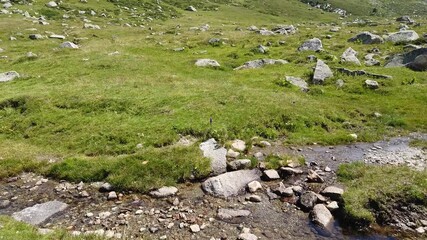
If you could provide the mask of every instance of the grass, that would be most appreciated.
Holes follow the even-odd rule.
[[[402,47],[388,43],[376,46],[370,46],[346,42],[356,32],[368,30],[384,33],[398,25],[361,26],[357,25],[344,26],[340,33],[330,33],[328,24],[342,24],[338,15],[308,8],[297,0],[281,1],[229,1],[191,2],[201,10],[195,13],[184,11],[185,5],[180,1],[162,1],[161,10],[151,1],[104,1],[83,3],[73,0],[62,4],[60,8],[47,10],[42,3],[17,6],[33,15],[39,12],[45,15],[51,24],[44,26],[23,20],[21,16],[0,16],[1,45],[7,58],[1,58],[0,72],[15,70],[23,76],[13,82],[1,83],[0,110],[0,165],[7,166],[1,170],[1,178],[32,170],[70,181],[109,180],[120,188],[145,191],[163,184],[172,184],[193,177],[203,177],[208,173],[206,161],[197,147],[185,149],[171,147],[178,141],[181,135],[193,135],[201,141],[213,137],[224,143],[237,138],[250,139],[256,135],[264,139],[284,138],[284,143],[294,145],[318,143],[326,145],[355,142],[350,133],[356,133],[359,141],[372,141],[412,131],[426,131],[427,121],[425,117],[427,97],[425,93],[427,80],[426,74],[405,69],[385,69],[381,67],[370,67],[365,70],[394,76],[392,80],[380,80],[380,90],[372,91],[363,87],[364,77],[350,77],[337,74],[322,86],[312,86],[308,94],[283,83],[284,75],[302,77],[308,81],[314,64],[306,60],[306,56],[314,54],[325,61],[332,67],[339,67],[338,58],[349,45],[360,53],[360,59],[372,47],[380,47],[383,53],[378,59],[389,54],[400,52]],[[262,36],[246,31],[236,31],[236,27],[245,28],[252,25],[271,28],[279,24],[294,24],[299,29],[297,34],[286,36]],[[59,49],[61,41],[53,39],[29,40],[27,36],[32,28],[43,34],[47,31],[67,35],[67,40],[79,42],[79,50]],[[232,70],[247,61],[261,58],[285,59],[291,63],[281,66],[270,66],[260,69],[237,71]],[[321,53],[295,51],[301,42],[312,37],[322,37],[325,51]],[[83,29],[82,15],[75,10],[94,11],[107,17],[83,15],[100,26],[101,30]],[[199,58],[211,58],[220,61],[221,68],[195,68],[194,61]],[[268,54],[253,54],[252,49],[260,44],[266,45],[271,42]],[[214,37],[221,38],[224,43],[216,47],[209,45],[208,40]],[[209,24],[210,30],[206,32],[188,30],[192,27]],[[345,81],[345,87],[338,90],[335,84],[337,78]],[[39,56],[31,60],[25,57],[30,50]],[[55,164],[37,163],[51,158],[58,160]],[[427,30],[424,24],[414,28],[420,33]],[[68,20],[58,20],[65,13],[71,16]],[[185,47],[183,52],[171,51],[178,47]],[[373,117],[374,112],[382,113],[382,118]],[[9,36],[16,36],[18,41],[8,41]],[[130,174],[126,175],[122,169],[127,169]],[[277,44],[284,39],[285,45]],[[208,124],[211,117],[214,124]],[[332,39],[325,38],[330,34]]]
[[[413,203],[427,208],[427,171],[416,171],[406,167],[366,165],[362,163],[342,164],[337,172],[339,181],[344,184],[346,188],[343,197],[345,206],[344,209],[347,221],[357,225],[365,227],[376,222],[376,215],[378,212],[391,207],[393,203],[400,202],[406,204]]]
[[[91,235],[87,235],[80,237],[76,237],[72,236],[68,233],[66,231],[58,230],[46,235],[39,234],[37,228],[31,226],[24,223],[15,221],[11,217],[1,215],[0,218],[0,240],[10,240],[17,239],[18,236],[20,240],[31,240],[35,239],[44,240],[78,240],[82,239],[89,240],[100,240],[104,238],[96,236]]]

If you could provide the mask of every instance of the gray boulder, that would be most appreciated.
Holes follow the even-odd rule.
[[[307,92],[309,90],[307,82],[300,78],[290,76],[286,76],[286,81],[295,86],[299,87],[301,90],[302,91]]]
[[[245,169],[247,169],[251,167],[251,160],[247,159],[238,159],[240,160],[235,160],[230,162],[227,164],[229,169],[233,171]]]
[[[220,67],[220,65],[216,60],[208,59],[198,59],[195,64],[196,66],[201,67]]]
[[[425,55],[420,55],[415,58],[413,62],[407,66],[413,70],[420,71],[427,71],[427,54],[423,54]]]
[[[347,63],[345,62],[353,63],[357,65],[362,65],[357,57],[357,51],[356,51],[350,47],[341,55],[341,63]]]
[[[216,140],[212,138],[200,144],[199,148],[203,151],[203,156],[208,158],[210,159],[210,163],[213,175],[218,175],[222,173],[226,172],[227,163],[226,158],[227,150],[219,145],[217,144]]]
[[[17,72],[13,71],[8,71],[10,72],[0,73],[0,82],[6,82],[11,81],[15,79],[20,77],[20,76]]]
[[[318,51],[322,50],[323,47],[322,42],[321,40],[317,38],[313,38],[313,39],[308,40],[301,45],[298,49],[298,51]]]
[[[349,39],[348,41],[351,42],[360,42],[363,44],[379,44],[384,43],[384,40],[380,36],[373,34],[369,32],[364,32],[360,33],[354,37]]]
[[[211,177],[202,183],[202,187],[205,192],[216,197],[222,197],[226,198],[228,197],[235,196],[243,192],[248,184],[253,181],[260,179],[261,173],[259,170],[255,169],[253,170],[243,170],[225,173],[215,177]]]
[[[334,76],[331,70],[328,65],[321,60],[318,60],[314,71],[313,80],[313,84],[323,84],[325,80],[326,79]]]
[[[327,187],[321,192],[322,194],[323,195],[330,198],[331,199],[335,201],[337,201],[341,200],[342,196],[344,192],[345,191],[341,188],[333,186],[328,186],[330,187]]]
[[[325,230],[331,230],[332,228],[334,218],[333,217],[329,210],[328,211],[327,207],[322,204],[318,204],[314,206],[313,210],[310,215],[313,222],[314,223],[319,226]]]
[[[385,67],[400,67],[405,66],[412,69],[412,70],[419,71],[425,71],[425,66],[424,64],[424,69],[422,64],[424,57],[422,57],[418,58],[420,56],[427,55],[427,48],[420,48],[409,52],[401,54],[398,54],[394,56],[386,63]],[[413,62],[417,59],[416,63]]]
[[[365,85],[367,88],[374,89],[378,89],[379,87],[379,85],[377,81],[371,80],[369,80],[369,79],[365,81]]]
[[[77,49],[80,47],[72,42],[67,41],[67,42],[62,43],[60,46],[60,48],[64,48]]]
[[[392,33],[385,39],[388,41],[395,43],[407,42],[414,41],[420,38],[419,37],[419,36],[415,31],[411,30],[407,30],[405,31],[401,31],[393,33]]]
[[[271,59],[258,59],[260,60],[255,60],[244,63],[243,65],[234,69],[235,70],[251,69],[260,68],[264,67],[266,65],[270,65],[281,64],[279,65],[287,64],[288,62],[284,60],[278,59],[279,60]]]
[[[165,187],[160,188],[154,191],[151,191],[150,194],[152,197],[159,198],[163,198],[175,195],[178,191],[179,190],[175,187],[169,187],[165,186]]]
[[[12,216],[15,220],[20,221],[27,223],[31,225],[37,225],[41,224],[46,221],[53,216],[65,210],[68,206],[67,204],[62,202],[56,201],[52,201],[41,204],[37,204],[31,207],[26,208],[21,211],[13,213]]]

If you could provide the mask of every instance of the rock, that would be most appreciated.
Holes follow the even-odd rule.
[[[410,24],[413,24],[414,23],[414,19],[413,21],[409,16],[403,16],[399,17],[395,20],[398,22]]]
[[[248,183],[247,188],[248,186],[248,190],[250,193],[254,193],[259,190],[262,189],[262,186],[260,182],[256,181],[251,181],[253,182]]]
[[[307,211],[311,210],[317,202],[318,197],[317,197],[316,193],[315,193],[311,191],[306,191],[308,192],[304,192],[300,197],[298,203],[302,210]]]
[[[333,222],[333,217],[329,210],[322,204],[318,204],[314,206],[313,210],[310,215],[313,222],[314,223],[326,230],[330,230],[332,228]]]
[[[368,66],[379,66],[380,64],[380,62],[378,60],[374,59],[375,54],[370,53],[365,56],[365,65]]]
[[[286,81],[290,83],[295,86],[299,87],[302,90],[300,91],[307,92],[309,90],[307,82],[300,78],[290,76],[286,76]]]
[[[211,38],[208,42],[210,45],[214,46],[218,46],[222,43],[221,40],[222,39],[216,38]]]
[[[379,87],[379,85],[377,81],[371,80],[370,81],[369,79],[365,81],[365,86],[371,89],[378,89]]]
[[[260,141],[259,145],[262,147],[270,147],[271,145],[272,144],[267,141]]]
[[[328,210],[333,211],[331,212],[338,210],[339,208],[338,202],[334,201],[331,202],[326,206]]]
[[[307,59],[309,62],[313,62],[317,61],[318,58],[317,57],[313,55],[309,55],[308,57],[307,55]]]
[[[357,57],[357,53],[358,54],[355,50],[350,47],[342,54],[341,59],[341,63],[345,63],[348,62],[353,63],[357,65],[362,65]]]
[[[214,175],[218,175],[222,173],[226,172],[227,163],[226,158],[227,150],[224,148],[219,146],[216,141],[212,138],[200,144],[199,148],[203,151],[203,156],[209,158],[211,163],[212,174]]]
[[[20,77],[20,76],[17,72],[13,71],[9,71],[9,72],[0,73],[0,82],[6,82],[11,81],[15,79]]]
[[[231,172],[225,173],[215,177],[211,177],[202,183],[202,187],[205,192],[216,197],[223,197],[227,198],[228,197],[235,196],[242,192],[249,183],[256,180],[259,180],[261,174],[259,170],[256,169],[252,170],[242,170]]]
[[[227,164],[229,169],[233,171],[239,170],[246,169],[251,167],[251,160],[247,159],[240,159],[238,160],[237,160],[230,162]]]
[[[349,39],[348,41],[351,42],[360,42],[363,44],[379,44],[384,43],[384,40],[380,36],[373,34],[369,32],[364,32],[360,33],[354,37]]]
[[[252,31],[258,31],[258,27],[257,27],[253,25],[251,27],[250,25],[247,29],[247,30]]]
[[[258,240],[258,237],[256,235],[249,233],[242,233],[238,236],[238,240]]]
[[[339,27],[334,27],[330,29],[330,32],[339,32],[341,28]]]
[[[114,200],[118,198],[118,197],[115,191],[111,191],[111,193],[110,191],[107,197],[108,200]]]
[[[408,44],[404,46],[403,49],[405,52],[409,52],[414,50],[422,48],[423,47],[416,45],[412,44]]]
[[[90,29],[99,30],[101,29],[100,26],[88,23],[85,23],[83,27],[85,29]]]
[[[60,45],[60,48],[66,48],[77,49],[80,47],[72,42],[68,42],[70,41],[66,42],[65,42]]]
[[[256,53],[265,54],[269,51],[269,48],[262,45],[258,45],[253,51]]]
[[[55,1],[51,1],[47,3],[46,2],[46,6],[50,8],[53,8],[58,7],[57,3]]]
[[[38,40],[43,39],[43,36],[40,34],[30,34],[29,37],[31,40]]]
[[[58,39],[65,39],[65,36],[61,35],[53,34],[49,36],[49,38]]]
[[[4,209],[10,206],[11,202],[8,200],[1,200],[0,203],[0,209]]]
[[[15,220],[20,221],[27,223],[31,225],[38,225],[44,222],[56,214],[58,214],[66,209],[68,205],[65,203],[57,201],[52,201],[41,204],[37,204],[31,207],[26,208],[19,212],[16,212],[12,214],[12,216]]]
[[[238,140],[234,140],[231,145],[232,149],[240,152],[244,152],[246,149],[246,143],[244,141],[237,139]]]
[[[326,79],[334,76],[331,70],[328,65],[325,64],[322,60],[318,60],[314,71],[313,79],[313,83],[316,84],[323,84],[325,80]]]
[[[264,154],[262,152],[258,152],[253,155],[258,161],[263,161],[265,158]]]
[[[394,43],[398,43],[414,41],[420,38],[419,37],[419,36],[415,31],[411,30],[407,30],[405,31],[401,31],[393,33],[390,34],[386,39],[386,41],[389,41]]]
[[[427,55],[427,48],[420,48],[409,52],[401,54],[394,55],[386,64],[385,67],[400,67],[405,66],[417,71],[423,71],[418,69],[416,65],[415,68],[412,64],[418,56]]]
[[[194,225],[190,225],[190,229],[192,233],[197,233],[201,231],[200,226],[197,224],[192,224]]]
[[[263,179],[267,181],[270,181],[280,179],[280,176],[276,170],[272,169],[270,170],[265,170],[263,173]]]
[[[276,34],[272,31],[264,29],[260,29],[262,30],[257,30],[256,32],[261,35],[265,36],[269,36],[274,35]]]
[[[262,198],[260,196],[256,195],[251,195],[247,197],[246,196],[246,200],[251,202],[255,202],[259,203],[257,202],[262,202]]]
[[[313,39],[308,40],[301,45],[298,49],[298,51],[317,51],[315,52],[322,50],[323,47],[322,42],[321,40],[317,38],[313,38]]]
[[[415,229],[416,232],[420,234],[424,234],[425,232],[424,228],[423,227],[419,227]]]
[[[345,74],[351,76],[366,76],[378,79],[392,79],[392,77],[387,75],[376,74],[367,72],[363,70],[351,70],[344,68],[336,68],[337,71],[343,74]]]
[[[83,198],[86,198],[90,196],[88,192],[87,191],[83,191],[79,193],[79,196]]]
[[[280,170],[280,174],[283,176],[295,175],[302,174],[303,172],[303,170],[299,169],[297,169],[289,167],[281,167]]]
[[[226,156],[230,158],[235,158],[239,157],[240,153],[233,150],[234,149],[229,149],[227,152]]]
[[[427,71],[427,54],[423,55],[420,55],[415,58],[413,62],[407,66],[413,70],[418,71]]]
[[[293,188],[291,187],[287,187],[281,182],[277,188],[273,189],[273,192],[278,195],[282,197],[292,197],[294,194]]]
[[[345,83],[344,80],[340,79],[338,79],[335,84],[336,84],[337,88],[341,88],[344,87]]]
[[[3,4],[3,8],[6,9],[11,8],[13,5],[9,2],[7,2]]]
[[[220,67],[220,65],[216,60],[208,59],[198,59],[195,64],[196,66],[201,67]]]
[[[150,196],[157,198],[163,198],[175,195],[178,191],[179,190],[175,187],[171,187],[165,186],[166,187],[162,187],[154,191],[152,191],[150,192]]]
[[[283,35],[295,34],[297,32],[297,28],[292,25],[280,25],[275,27],[271,30],[275,33]]]
[[[100,187],[99,186],[99,191],[102,192],[111,192],[113,190],[113,186],[111,184],[107,183],[102,183]]]
[[[219,218],[223,220],[228,220],[239,217],[246,217],[250,215],[251,213],[250,211],[246,210],[240,210],[228,209],[220,208],[217,215],[218,217]]]
[[[112,215],[112,213],[107,211],[105,212],[100,212],[98,215],[99,218],[101,219],[105,219]]]
[[[287,64],[288,62],[284,60],[278,59],[279,60],[269,59],[258,59],[260,60],[255,60],[244,63],[243,65],[234,69],[234,70],[251,69],[260,68],[265,66],[266,65],[273,65],[277,64],[280,65]]]
[[[46,235],[51,234],[54,232],[52,229],[42,228],[38,228],[40,229],[37,229],[38,234],[42,235]]]
[[[196,12],[197,12],[197,10],[194,6],[190,6],[186,8],[187,11]]]
[[[344,192],[345,191],[341,188],[333,186],[328,186],[330,187],[327,187],[321,192],[322,194],[323,195],[330,198],[331,199],[335,201],[338,201],[342,199],[342,196]]]

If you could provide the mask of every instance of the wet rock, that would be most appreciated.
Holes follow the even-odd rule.
[[[411,30],[407,30],[405,31],[401,31],[393,33],[390,34],[386,39],[386,41],[389,41],[394,43],[398,43],[414,41],[420,38],[419,37],[419,36],[415,31]]]
[[[217,215],[219,219],[226,220],[227,220],[239,217],[246,217],[250,215],[251,213],[250,211],[246,210],[238,210],[230,209],[220,208]]]
[[[313,80],[313,84],[323,84],[326,79],[334,76],[331,70],[328,65],[321,60],[318,60],[314,71]]]
[[[248,183],[248,191],[252,193],[254,193],[259,190],[262,189],[262,186],[260,182],[256,181],[251,181],[253,182]]]
[[[304,192],[300,197],[298,203],[302,210],[307,211],[313,209],[313,208],[317,202],[318,197],[317,197],[316,193],[315,193],[311,191],[306,191],[308,192]]]
[[[150,196],[157,198],[162,198],[171,196],[175,195],[178,191],[179,190],[175,187],[170,187],[167,186],[160,188],[154,191],[152,191],[150,192]]]
[[[274,64],[280,65],[287,64],[288,62],[284,60],[278,59],[279,60],[271,59],[258,59],[260,60],[255,60],[244,63],[243,65],[234,69],[235,70],[252,69],[264,67],[266,65],[276,65]]]
[[[245,151],[246,147],[246,143],[244,141],[240,140],[237,139],[232,142],[231,147],[235,150],[241,152]]]
[[[15,220],[20,221],[22,221],[31,225],[38,225],[44,222],[56,214],[58,214],[66,209],[68,205],[65,203],[57,201],[51,201],[41,204],[37,204],[31,207],[26,208],[21,211],[13,213],[12,216]]]
[[[326,187],[321,193],[323,195],[327,197],[328,197],[333,200],[338,201],[342,199],[342,195],[343,195],[344,191],[343,189],[335,186],[328,186],[330,187]]]
[[[300,78],[290,76],[286,76],[285,78],[287,82],[291,83],[291,84],[300,88],[301,90],[302,91],[307,92],[309,90],[307,82]]]
[[[369,79],[365,81],[365,86],[371,89],[378,89],[379,87],[379,85],[377,81],[371,80],[370,81]]]
[[[313,210],[310,215],[313,222],[314,223],[321,227],[325,230],[329,230],[332,228],[333,222],[333,217],[329,210],[322,204],[318,204],[314,206]]]
[[[321,40],[317,38],[313,38],[313,39],[308,40],[301,45],[298,49],[298,51],[318,51],[322,50],[323,47],[322,42]]]
[[[203,156],[209,158],[211,161],[211,165],[212,173],[213,175],[217,175],[226,172],[227,163],[226,158],[227,151],[225,148],[221,147],[217,144],[216,140],[212,138],[200,144],[200,146],[199,146],[203,153]]]
[[[280,176],[276,170],[270,169],[272,170],[267,170],[263,172],[263,177],[262,175],[263,180],[270,181],[280,179]]]
[[[362,65],[357,57],[357,53],[358,54],[355,50],[350,47],[342,54],[341,59],[341,63],[347,63],[347,62],[356,64],[357,65]]]
[[[239,170],[246,169],[251,167],[251,160],[247,159],[238,159],[240,160],[235,160],[227,164],[229,169],[233,171]]]
[[[354,37],[349,39],[348,41],[351,42],[360,42],[363,44],[379,44],[384,43],[384,40],[380,36],[373,34],[369,32],[364,32],[360,33]]]
[[[242,170],[231,172],[225,173],[215,177],[211,177],[202,183],[202,187],[205,192],[211,195],[218,197],[228,197],[235,196],[244,191],[245,187],[252,181],[259,180],[261,173],[259,170],[255,169],[253,170]]]
[[[201,67],[220,67],[220,65],[216,60],[208,59],[198,59],[195,64],[196,66]]]
[[[20,76],[17,72],[13,71],[9,71],[9,72],[0,73],[0,82],[4,82],[13,81],[15,79],[20,77]]]

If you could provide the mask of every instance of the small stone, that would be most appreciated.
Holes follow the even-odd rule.
[[[4,209],[10,206],[11,202],[8,200],[3,200],[1,201],[0,202],[0,209]]]
[[[326,172],[331,172],[332,171],[331,168],[330,169],[327,165],[324,170]]]
[[[425,232],[425,229],[423,227],[419,227],[415,229],[417,233],[422,234],[426,233]]]
[[[58,7],[57,3],[55,1],[51,1],[47,3],[46,2],[46,6],[52,8]]]
[[[314,206],[313,210],[310,215],[311,215],[312,221],[316,224],[320,226],[326,230],[330,230],[332,226],[333,222],[333,217],[329,210],[322,204],[316,204],[318,205]]]
[[[226,156],[230,158],[238,158],[240,154],[239,152],[232,150],[234,149],[230,149],[227,151],[227,155]]]
[[[142,215],[143,214],[143,210],[140,209],[136,211],[135,214],[136,215]]]
[[[100,212],[98,216],[100,219],[105,219],[112,215],[112,213],[107,211],[105,212]]]
[[[216,60],[208,59],[198,59],[195,63],[196,66],[201,67],[220,67],[220,65]]]
[[[259,238],[255,235],[250,233],[242,233],[238,236],[238,240],[256,240]]]
[[[379,83],[377,81],[371,80],[370,81],[369,79],[365,81],[365,86],[371,89],[378,89],[379,87]]]
[[[268,181],[280,179],[280,177],[277,171],[272,169],[271,170],[267,170],[263,172],[263,179],[267,180]]]
[[[40,34],[30,34],[29,37],[31,40],[36,40],[43,39],[43,36]]]
[[[152,197],[158,198],[162,198],[171,196],[175,195],[178,191],[179,190],[175,187],[170,187],[166,186],[154,191],[149,192]]]
[[[309,172],[307,178],[307,182],[312,182],[323,183],[324,181],[324,179],[320,176],[319,175],[319,174],[312,170],[309,170]]]
[[[260,146],[265,147],[270,147],[271,145],[272,144],[267,141],[260,141]]]
[[[227,164],[229,169],[234,171],[239,170],[246,169],[251,167],[251,160],[247,159],[240,159],[238,160],[237,160],[230,162]]]
[[[259,203],[257,202],[262,202],[262,198],[260,196],[256,195],[251,195],[247,197],[246,196],[246,200],[251,202],[255,202]]]
[[[197,12],[197,10],[194,6],[190,6],[186,8],[187,11],[196,12]]]
[[[334,211],[339,209],[339,207],[338,202],[334,201],[330,202],[326,207],[329,209],[327,210]]]
[[[221,219],[230,219],[240,217],[246,217],[250,215],[251,213],[250,211],[246,210],[240,210],[228,209],[220,208],[218,211],[218,217]]]
[[[201,230],[199,225],[197,224],[193,224],[195,225],[190,225],[191,232],[194,233],[200,232],[200,230]]]
[[[264,154],[262,152],[258,152],[254,154],[254,157],[259,161],[263,161],[265,158]]]
[[[289,167],[281,167],[280,169],[280,173],[283,175],[296,175],[301,174],[304,172],[300,169],[297,169]]]
[[[72,42],[68,42],[70,41],[66,42],[65,42],[60,45],[60,48],[64,48],[77,49],[80,47]]]
[[[248,184],[248,188],[249,192],[253,193],[257,191],[258,190],[262,189],[262,186],[260,182],[256,181],[253,181]]]
[[[118,197],[115,191],[110,191],[112,192],[109,192],[107,199],[110,200],[114,200],[118,198]]]
[[[241,152],[245,151],[246,147],[246,143],[244,141],[240,140],[237,139],[232,142],[231,147],[235,150]]]
[[[90,196],[88,192],[87,191],[83,191],[79,193],[79,196],[83,198],[86,198]]]
[[[95,215],[93,213],[89,212],[88,213],[87,212],[85,216],[89,218],[93,217]]]

